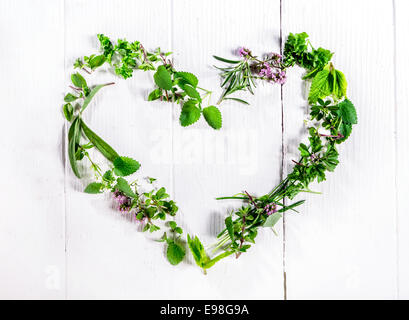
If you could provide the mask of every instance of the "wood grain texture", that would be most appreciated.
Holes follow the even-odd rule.
[[[251,193],[261,195],[269,192],[274,185],[279,182],[281,166],[281,121],[280,88],[269,84],[259,86],[254,97],[247,93],[242,96],[250,102],[251,106],[228,102],[223,103],[220,108],[223,115],[223,128],[219,131],[211,130],[203,120],[189,128],[182,128],[177,121],[180,111],[180,106],[174,106],[173,123],[174,195],[180,206],[179,220],[189,233],[197,234],[205,244],[215,243],[215,237],[224,227],[223,221],[233,208],[241,206],[241,202],[216,201],[215,197],[233,195],[246,190]],[[280,1],[257,1],[262,10],[253,10],[250,15],[247,1],[235,1],[233,7],[230,1],[205,1],[175,0],[173,10],[173,46],[175,65],[182,70],[190,70],[199,76],[199,86],[212,90],[212,104],[216,103],[221,93],[219,76],[213,65],[224,65],[214,60],[212,54],[235,59],[235,51],[241,46],[250,47],[256,55],[279,51]],[[283,297],[282,248],[281,236],[275,236],[271,230],[261,230],[255,245],[237,261],[234,257],[229,257],[210,270],[208,276],[202,276],[198,270],[187,265],[182,266],[183,273],[176,272],[175,276],[185,289],[185,293],[177,297],[190,297],[235,299],[242,298],[270,299]],[[189,283],[196,283],[203,290],[199,291]],[[245,274],[246,281],[237,280]],[[244,23],[251,17],[252,24]],[[190,257],[188,263],[194,263]]]
[[[0,1],[0,27],[2,39],[0,54],[1,67],[0,82],[2,97],[2,120],[0,128],[2,180],[0,198],[0,299],[65,298],[65,281],[64,266],[65,262],[64,241],[64,172],[63,167],[65,146],[62,138],[64,122],[61,113],[61,104],[64,67],[63,62],[63,1]]]
[[[286,264],[288,295],[289,299],[310,298],[314,299],[353,298],[397,298],[397,272],[395,183],[394,174],[395,161],[394,120],[393,10],[391,1],[371,1],[370,10],[366,1],[344,1],[339,6],[330,1],[308,1],[283,1],[283,34],[306,31],[310,35],[313,45],[331,49],[335,54],[333,59],[335,67],[343,71],[348,79],[348,96],[357,107],[359,122],[348,141],[340,147],[340,164],[333,174],[329,174],[325,183],[314,185],[313,190],[321,191],[323,195],[298,196],[307,200],[301,215],[287,214],[286,227]],[[301,123],[308,110],[303,95],[307,90],[300,80],[301,72],[291,72],[290,81],[284,87],[286,159],[287,171],[292,169],[291,160],[297,158],[297,147],[301,132],[306,132]]]
[[[409,2],[402,0],[395,1],[396,63],[396,130],[397,171],[396,169],[397,195],[398,223],[398,249],[399,258],[398,262],[399,296],[400,299],[409,299],[409,231],[409,200],[408,196],[409,188],[408,184],[409,178],[409,168],[406,160],[409,154],[409,131],[407,123],[409,119],[409,83],[407,77],[409,69],[409,62],[408,58],[409,44],[407,37],[409,30],[409,21],[407,17],[409,10]]]
[[[190,0],[153,0],[148,2],[131,0],[1,0],[0,5],[0,30],[2,37],[0,85],[2,94],[3,120],[0,128],[3,176],[0,195],[0,298],[91,299],[102,298],[125,299],[283,299],[283,270],[287,275],[287,296],[291,299],[308,298],[317,299],[350,298],[354,299],[409,298],[409,220],[408,179],[409,130],[406,124],[409,114],[407,40],[409,3],[404,0],[345,1],[305,0],[210,1]],[[347,94],[357,107],[359,122],[349,140],[339,148],[341,164],[326,182],[312,186],[324,195],[299,195],[299,199],[308,199],[299,214],[287,213],[285,227],[278,225],[278,238],[269,230],[261,230],[254,247],[237,261],[232,258],[218,264],[204,277],[189,256],[179,267],[173,267],[165,260],[163,246],[154,241],[160,234],[152,236],[141,232],[139,224],[115,210],[110,197],[85,195],[82,190],[92,178],[85,160],[81,167],[87,178],[79,181],[72,173],[65,155],[67,129],[60,110],[75,58],[98,52],[97,33],[141,41],[149,50],[157,47],[174,52],[173,61],[177,69],[191,71],[199,76],[200,86],[214,91],[212,98],[214,104],[221,92],[213,54],[232,58],[238,46],[250,47],[256,55],[279,51],[280,20],[284,40],[288,33],[305,31],[310,34],[312,43],[335,51],[334,65],[346,74],[349,85]],[[180,208],[177,220],[187,232],[198,235],[204,243],[211,244],[222,227],[225,216],[241,203],[214,200],[215,196],[231,195],[244,190],[259,195],[269,191],[280,179],[282,137],[285,143],[284,174],[292,169],[291,160],[297,158],[297,145],[305,136],[303,121],[308,113],[305,96],[308,89],[301,80],[302,70],[291,69],[282,97],[279,86],[259,85],[255,97],[245,94],[252,106],[230,102],[222,104],[223,128],[219,131],[211,130],[202,120],[190,128],[181,128],[178,122],[180,106],[158,102],[147,102],[146,98],[153,85],[152,74],[136,71],[132,79],[120,80],[106,67],[87,78],[91,85],[115,80],[116,85],[101,90],[86,111],[85,120],[90,127],[108,141],[120,154],[138,159],[142,165],[138,178],[151,176],[168,189]],[[284,109],[284,123],[281,122],[281,97]],[[101,156],[93,154],[106,167]]]

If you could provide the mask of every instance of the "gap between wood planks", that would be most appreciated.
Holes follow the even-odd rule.
[[[283,85],[282,83],[280,88],[281,108],[281,131],[282,135],[281,140],[281,170],[280,174],[281,178],[281,182],[284,178],[284,159],[285,155],[284,142],[284,114],[283,91]],[[287,290],[286,271],[285,256],[285,252],[286,246],[285,248],[286,232],[285,234],[286,229],[285,220],[286,215],[284,211],[283,214],[283,257],[282,255],[283,263],[283,296],[284,300],[287,300]],[[280,0],[280,41],[280,54],[283,55],[283,46],[282,23],[282,0]],[[283,202],[285,206],[285,199],[284,197]]]

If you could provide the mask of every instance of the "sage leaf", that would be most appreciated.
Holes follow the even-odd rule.
[[[77,116],[73,121],[70,127],[68,135],[68,151],[69,161],[72,169],[75,175],[79,178],[81,178],[78,168],[76,158],[77,145],[79,144],[80,135],[81,131],[80,127],[81,123],[79,118]]]
[[[95,145],[95,146],[106,158],[112,162],[117,158],[119,157],[119,156],[116,151],[101,138],[86,125],[83,121],[84,120],[80,120],[81,123],[81,127],[84,133],[91,143]]]
[[[85,98],[80,112],[81,114],[84,111],[91,101],[92,99],[98,91],[102,88],[108,84],[99,84],[101,85],[96,85]]]
[[[271,214],[266,220],[263,225],[263,227],[274,227],[275,224],[279,221],[282,216],[280,213],[276,212],[276,213]]]

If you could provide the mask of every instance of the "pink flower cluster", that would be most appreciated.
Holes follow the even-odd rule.
[[[282,58],[281,55],[277,54],[273,54],[274,61],[271,63],[264,62],[259,72],[259,76],[267,78],[267,80],[270,80],[274,82],[274,83],[283,84],[285,83],[287,79],[286,74],[287,73],[276,66],[281,62]]]
[[[122,213],[128,212],[130,211],[131,205],[131,198],[128,197],[122,193],[120,191],[116,190],[113,195],[114,199],[117,203],[119,206],[119,211],[124,212]]]
[[[238,55],[241,57],[245,57],[249,55],[250,53],[251,55],[251,51],[248,49],[244,47],[242,47],[238,49]]]
[[[266,214],[269,216],[272,214],[277,212],[277,207],[275,203],[270,203],[272,204],[267,204],[264,209]]]

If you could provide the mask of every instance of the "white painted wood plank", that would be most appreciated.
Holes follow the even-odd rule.
[[[189,233],[196,234],[207,245],[214,243],[216,235],[224,228],[223,221],[232,208],[237,208],[242,204],[237,202],[221,202],[214,199],[219,196],[233,195],[244,190],[259,195],[267,193],[280,180],[281,158],[281,110],[280,87],[268,84],[258,86],[255,98],[248,94],[244,96],[251,102],[251,106],[228,102],[222,104],[223,128],[219,131],[211,130],[202,119],[192,127],[183,128],[177,123],[181,108],[175,105],[173,116],[174,193],[181,210],[178,219]],[[257,1],[256,7],[251,8],[246,1],[215,1],[197,1],[175,0],[173,10],[173,47],[176,68],[192,72],[199,77],[199,85],[213,91],[212,104],[216,103],[221,93],[218,73],[212,65],[223,65],[213,59],[212,54],[234,59],[233,52],[241,46],[249,47],[256,55],[279,51],[280,1]],[[203,276],[198,269],[184,264],[179,271],[174,273],[174,277],[184,290],[175,293],[174,297],[179,298],[274,299],[283,297],[283,284],[281,227],[278,227],[280,236],[276,237],[270,230],[261,230],[255,245],[237,261],[231,256],[210,269],[207,276]],[[246,281],[238,281],[245,273]],[[195,262],[190,258],[190,264]]]
[[[165,260],[162,244],[149,240],[146,233],[138,232],[139,225],[112,208],[112,199],[101,196],[91,196],[82,192],[86,183],[77,179],[68,169],[69,179],[67,199],[67,219],[68,241],[67,266],[68,298],[91,298],[136,299],[161,297],[162,293],[158,288],[168,285],[162,273],[163,269],[167,270],[167,277],[175,271]],[[115,80],[115,85],[101,90],[87,110],[86,119],[90,127],[110,143],[120,154],[136,158],[141,164],[140,175],[156,177],[160,184],[166,187],[171,187],[170,152],[161,148],[170,146],[171,104],[146,102],[148,94],[153,87],[152,74],[136,71],[133,78],[124,80],[102,70],[87,78],[93,84]],[[149,51],[159,46],[165,49],[170,49],[170,2],[162,0],[145,2],[135,1],[66,1],[66,84],[69,85],[69,78],[75,58],[97,52],[98,46],[97,33],[103,33],[114,39],[125,38],[131,41],[140,40]]]
[[[324,195],[302,196],[297,197],[308,201],[299,214],[287,214],[286,227],[286,262],[288,297],[292,299],[307,298],[317,299],[348,298],[395,298],[397,290],[396,275],[396,249],[394,153],[394,121],[393,54],[393,18],[391,1],[351,1],[345,1],[336,5],[331,1],[283,1],[283,34],[306,31],[310,35],[313,45],[330,49],[336,53],[333,60],[336,67],[344,72],[349,83],[348,95],[357,107],[359,122],[348,141],[340,147],[340,164],[333,174],[329,174],[326,182],[313,186],[315,190],[322,191]],[[287,171],[292,168],[291,159],[298,159],[297,148],[306,111],[306,103],[301,94],[305,90],[300,78],[301,73],[293,71],[284,91],[286,157]]]
[[[395,7],[396,49],[396,94],[397,112],[396,116],[397,124],[397,185],[398,225],[398,236],[399,272],[398,276],[399,282],[399,299],[409,299],[409,201],[408,195],[409,191],[408,180],[409,182],[409,168],[407,164],[407,159],[409,155],[409,129],[407,123],[409,119],[409,83],[407,79],[409,72],[409,61],[408,59],[409,45],[407,37],[409,30],[409,21],[407,17],[409,10],[409,2],[402,0],[395,0]]]
[[[63,1],[6,1],[0,1],[0,27],[3,47],[0,51],[1,70],[0,77],[3,116],[0,128],[2,155],[0,162],[2,169],[2,181],[0,196],[0,299],[56,299],[65,297],[64,220],[64,177],[62,135],[63,123],[61,112],[62,93],[61,89],[64,79],[64,56]]]

